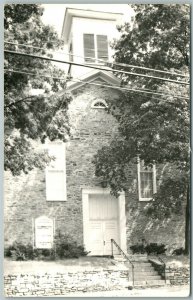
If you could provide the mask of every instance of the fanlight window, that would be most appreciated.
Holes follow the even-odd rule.
[[[96,100],[92,103],[91,107],[94,108],[99,109],[97,108],[101,109],[104,109],[108,107],[106,101],[105,101],[101,99],[100,100]]]

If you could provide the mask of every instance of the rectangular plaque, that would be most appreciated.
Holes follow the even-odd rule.
[[[35,220],[35,247],[41,249],[51,249],[53,246],[54,231],[53,220],[43,216],[44,217],[40,217]]]

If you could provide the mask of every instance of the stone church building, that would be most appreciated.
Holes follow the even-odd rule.
[[[72,93],[73,99],[69,106],[69,115],[71,126],[72,136],[65,144],[60,141],[52,142],[47,145],[49,152],[57,158],[44,170],[33,170],[27,175],[13,176],[6,171],[4,189],[4,227],[5,245],[9,245],[16,241],[26,244],[31,243],[36,248],[49,248],[53,246],[54,233],[58,230],[64,234],[68,234],[88,251],[90,255],[111,255],[111,248],[110,239],[114,239],[125,252],[131,252],[129,247],[144,239],[149,243],[152,242],[165,244],[170,252],[174,249],[184,246],[184,215],[179,216],[173,215],[169,220],[153,221],[145,215],[144,208],[151,200],[153,195],[159,187],[160,179],[167,172],[167,168],[155,166],[151,169],[145,170],[140,162],[132,166],[128,173],[128,188],[125,192],[121,192],[118,198],[112,196],[109,189],[102,187],[100,179],[95,176],[95,170],[92,161],[94,156],[101,147],[108,144],[118,132],[118,125],[112,115],[105,109],[109,100],[113,101],[122,97],[122,91],[112,87],[121,83],[110,71],[102,70],[104,61],[112,61],[113,51],[110,47],[110,42],[118,33],[116,26],[123,16],[118,13],[110,13],[68,8],[65,14],[62,32],[62,37],[69,54],[68,60],[81,64],[98,65],[100,69],[94,69],[71,65],[70,72],[72,79],[68,84],[68,90]]]

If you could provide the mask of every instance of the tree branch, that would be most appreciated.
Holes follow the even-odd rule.
[[[32,96],[34,95],[30,96],[24,98],[17,101],[15,101],[9,104],[5,105],[5,108],[8,108],[12,106],[21,102],[32,101],[27,99],[37,98],[39,96]],[[37,100],[40,98],[36,99]]]

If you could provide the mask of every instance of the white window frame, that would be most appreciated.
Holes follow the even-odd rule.
[[[106,34],[98,34],[94,33],[84,32],[83,35],[83,52],[84,50],[84,34],[92,34],[94,37],[94,50],[95,56],[96,57],[90,58],[94,60],[92,61],[86,61],[87,56],[86,58],[84,55],[84,62],[88,63],[86,64],[90,64],[97,63],[102,65],[103,63],[104,65],[103,60],[105,61],[104,59],[99,59],[98,56],[98,49],[97,36],[99,35],[103,35],[107,37],[107,42],[108,52],[108,56],[106,61],[108,61],[109,59],[109,42],[108,35]]]
[[[61,141],[53,141],[55,142],[51,142],[47,143],[46,147],[48,150],[49,153],[49,148],[51,144],[51,148],[52,147],[57,144],[57,145],[60,144],[63,155],[62,164],[61,162],[60,166],[51,166],[51,165],[53,161],[52,160],[48,166],[47,166],[45,171],[46,181],[46,201],[58,202],[62,201],[67,201],[66,184],[66,146],[65,148],[66,144]],[[63,199],[50,199],[48,190],[47,185],[48,177],[50,172],[58,172],[62,172],[64,176],[64,195]]]
[[[139,201],[149,201],[153,199],[152,197],[148,198],[143,198],[141,195],[141,167],[140,160],[138,157],[137,161],[137,165],[138,181],[138,187]],[[157,191],[156,180],[156,166],[154,162],[152,166],[153,182],[153,193],[154,195]]]
[[[98,109],[103,109],[108,108],[108,106],[105,100],[101,99],[96,99],[98,100],[94,100],[91,105],[91,108]],[[94,106],[98,103],[100,103],[100,102],[104,104],[105,107],[101,106]]]

